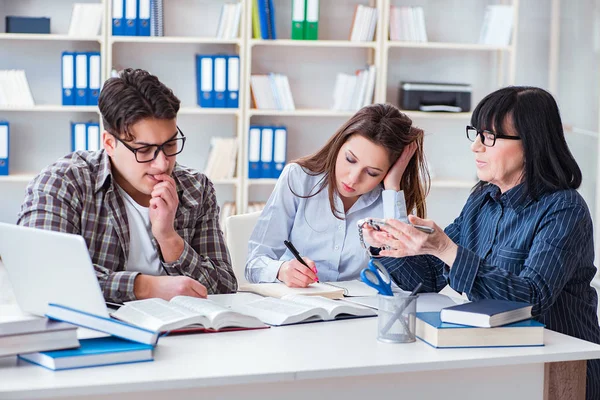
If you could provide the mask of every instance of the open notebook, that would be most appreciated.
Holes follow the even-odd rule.
[[[234,306],[235,310],[241,313],[253,316],[270,325],[282,325],[323,320],[323,321],[337,319],[373,316],[378,315],[374,310],[366,307],[345,302],[345,301],[334,300],[318,296],[287,295],[279,299],[271,297],[267,297]]]
[[[249,315],[245,315],[222,306],[209,300],[185,296],[177,296],[168,301],[156,298],[128,302],[111,315],[122,321],[154,331],[168,331],[192,328],[203,328],[215,330],[220,330],[226,328],[260,328],[266,326],[258,319]]]

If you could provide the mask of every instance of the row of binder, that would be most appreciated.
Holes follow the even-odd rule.
[[[0,121],[0,176],[4,176],[9,175],[9,154],[10,138],[10,134],[9,123],[6,121]]]
[[[196,55],[197,91],[197,102],[200,107],[205,108],[238,108],[239,103],[240,60],[238,55]]]
[[[248,161],[248,178],[252,179],[269,178],[278,178],[280,175],[286,163],[287,155],[287,128],[283,126],[276,127],[272,126],[250,126],[249,132]]]
[[[101,61],[99,52],[72,52],[66,51],[62,53],[62,104],[67,105],[90,106],[98,105],[98,100],[101,84]]]
[[[99,150],[101,141],[100,131],[100,127],[99,123],[91,122],[79,122],[75,123],[71,122],[71,150],[74,151],[82,150],[91,151]]]
[[[112,36],[163,36],[163,0],[112,0]]]
[[[276,35],[275,14],[275,9],[273,4],[273,0],[253,0],[252,17],[253,37],[257,39],[277,39]]]
[[[296,40],[318,40],[319,0],[293,0],[292,13],[292,20],[291,39]]]

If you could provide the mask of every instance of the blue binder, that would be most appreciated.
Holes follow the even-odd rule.
[[[101,84],[101,60],[99,52],[87,52],[88,60],[88,77],[87,104],[93,106],[98,105],[98,100]]]
[[[214,88],[213,65],[213,57],[208,55],[196,55],[197,79],[197,83],[198,103],[199,107],[208,108],[214,107],[214,98],[213,100],[214,93],[213,86]]]
[[[239,92],[240,70],[240,59],[238,55],[230,55],[227,60],[228,64],[227,67],[227,91],[226,108],[239,108]]]
[[[227,56],[219,56],[214,56],[213,65],[214,89],[214,107],[219,108],[226,108],[227,92]]]
[[[112,0],[112,36],[120,36],[125,35],[125,21],[124,14],[125,0]]]
[[[123,0],[125,3],[124,10],[125,16],[124,35],[129,36],[136,36],[137,34],[138,8],[138,4],[139,0]]]
[[[89,83],[88,74],[88,57],[87,53],[75,53],[75,105],[84,106],[88,104],[87,98],[88,98]]]
[[[10,134],[9,123],[6,121],[0,121],[0,176],[4,176],[9,175],[9,163],[10,141]]]
[[[86,126],[86,150],[93,151],[100,150],[101,146],[100,145],[101,142],[100,137],[100,128],[99,123],[89,122],[85,124]]]
[[[86,123],[71,123],[71,150],[72,152],[76,151],[80,151],[87,150],[87,128]]]
[[[138,11],[138,17],[139,15],[137,26],[138,30],[137,35],[140,36],[150,36],[150,12],[151,8],[150,1],[152,0],[139,0]]]
[[[257,3],[258,7],[258,11],[260,30],[262,39],[270,39],[269,32],[269,20],[267,12],[268,0],[258,0]]]
[[[271,171],[271,177],[276,179],[280,176],[282,171],[285,166],[287,157],[286,158],[287,148],[287,131],[286,127],[276,127],[274,133],[273,158],[273,163]]]
[[[264,1],[268,1],[267,6],[267,15],[268,23],[269,39],[271,39],[275,40],[276,38],[275,12],[275,10],[273,0],[266,0]]]
[[[250,126],[249,130],[248,147],[248,179],[256,179],[261,177],[260,161],[261,159],[261,126]]]
[[[266,126],[262,127],[261,134],[261,149],[260,156],[261,174],[261,178],[273,178],[273,153],[274,131],[273,127]]]
[[[62,53],[61,64],[61,73],[62,95],[62,105],[75,105],[75,53],[66,51]]]

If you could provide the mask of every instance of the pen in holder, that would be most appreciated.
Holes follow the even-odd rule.
[[[394,343],[405,343],[414,342],[416,339],[415,335],[417,295],[405,295],[395,292],[393,296],[378,295],[379,299],[378,330],[378,340],[383,342]]]

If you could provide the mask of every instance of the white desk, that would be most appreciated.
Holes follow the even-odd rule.
[[[99,398],[156,399],[164,398],[243,399],[373,399],[379,398],[438,399],[442,396],[447,399],[522,399],[539,400],[543,399],[544,363],[551,362],[600,358],[600,346],[546,330],[545,347],[436,350],[419,341],[409,344],[387,344],[376,341],[376,318],[369,318],[273,328],[262,330],[166,337],[159,341],[154,362],[54,372],[11,358],[0,359],[0,399],[42,398],[76,396],[91,400]]]

